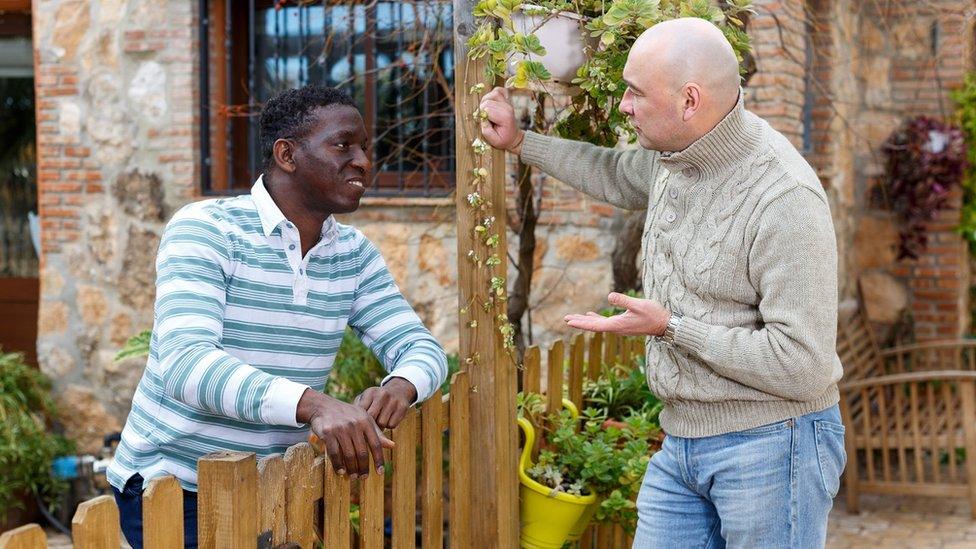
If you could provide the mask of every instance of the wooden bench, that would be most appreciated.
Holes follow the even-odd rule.
[[[839,321],[837,350],[846,371],[841,384],[841,415],[845,425],[848,462],[844,475],[847,491],[847,507],[850,512],[859,512],[858,495],[868,493],[970,498],[972,516],[976,520],[976,340],[937,341],[880,350],[863,312],[858,311]]]

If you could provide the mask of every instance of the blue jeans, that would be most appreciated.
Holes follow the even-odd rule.
[[[822,411],[744,431],[703,438],[666,437],[661,450],[651,457],[637,501],[639,520],[633,548],[798,548],[802,549],[824,547],[828,515],[839,487],[840,476],[845,466],[844,428],[836,405]]]
[[[113,487],[113,492],[120,514],[120,526],[126,540],[133,549],[143,549],[143,526],[142,507],[143,479],[140,474],[135,474],[127,482],[121,492]],[[197,532],[197,494],[183,489],[184,533],[184,547],[190,549],[196,549],[198,545]]]

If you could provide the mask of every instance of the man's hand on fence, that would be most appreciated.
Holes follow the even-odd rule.
[[[670,313],[654,300],[635,298],[617,293],[611,293],[608,297],[608,301],[611,305],[627,309],[624,313],[609,317],[605,317],[592,311],[585,314],[571,314],[564,317],[565,322],[571,327],[594,332],[610,332],[626,336],[639,335],[660,336],[664,333],[670,318]]]
[[[354,404],[348,404],[308,388],[298,403],[296,418],[298,422],[309,424],[313,433],[323,441],[329,459],[337,473],[341,475],[348,473],[353,479],[360,475],[366,476],[370,473],[369,457],[372,453],[377,473],[382,474],[384,465],[383,448],[392,448],[395,444],[384,435],[370,415],[362,408]]]
[[[411,405],[417,399],[417,391],[411,382],[403,378],[394,377],[381,387],[372,387],[367,389],[356,398],[354,402],[368,413],[381,429],[394,429],[404,417]]]
[[[481,122],[482,135],[488,144],[498,149],[506,150],[515,154],[520,154],[522,141],[524,137],[524,132],[518,128],[515,115],[514,109],[508,97],[508,90],[502,87],[495,87],[481,99],[480,107],[487,115],[487,120]]]

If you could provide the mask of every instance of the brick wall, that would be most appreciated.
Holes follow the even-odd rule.
[[[39,365],[54,381],[68,433],[80,442],[83,450],[95,450],[102,435],[120,426],[142,366],[114,364],[112,358],[120,345],[135,332],[151,326],[155,253],[162,224],[175,209],[196,195],[196,68],[195,13],[197,2],[186,0],[127,0],[108,2],[89,0],[35,0],[32,7],[37,105],[38,196],[42,246],[38,342]]]

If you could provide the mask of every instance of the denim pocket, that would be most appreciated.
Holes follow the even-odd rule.
[[[824,420],[814,420],[816,449],[823,487],[829,497],[834,498],[839,490],[840,477],[846,465],[847,458],[844,441],[845,427],[841,424]]]

